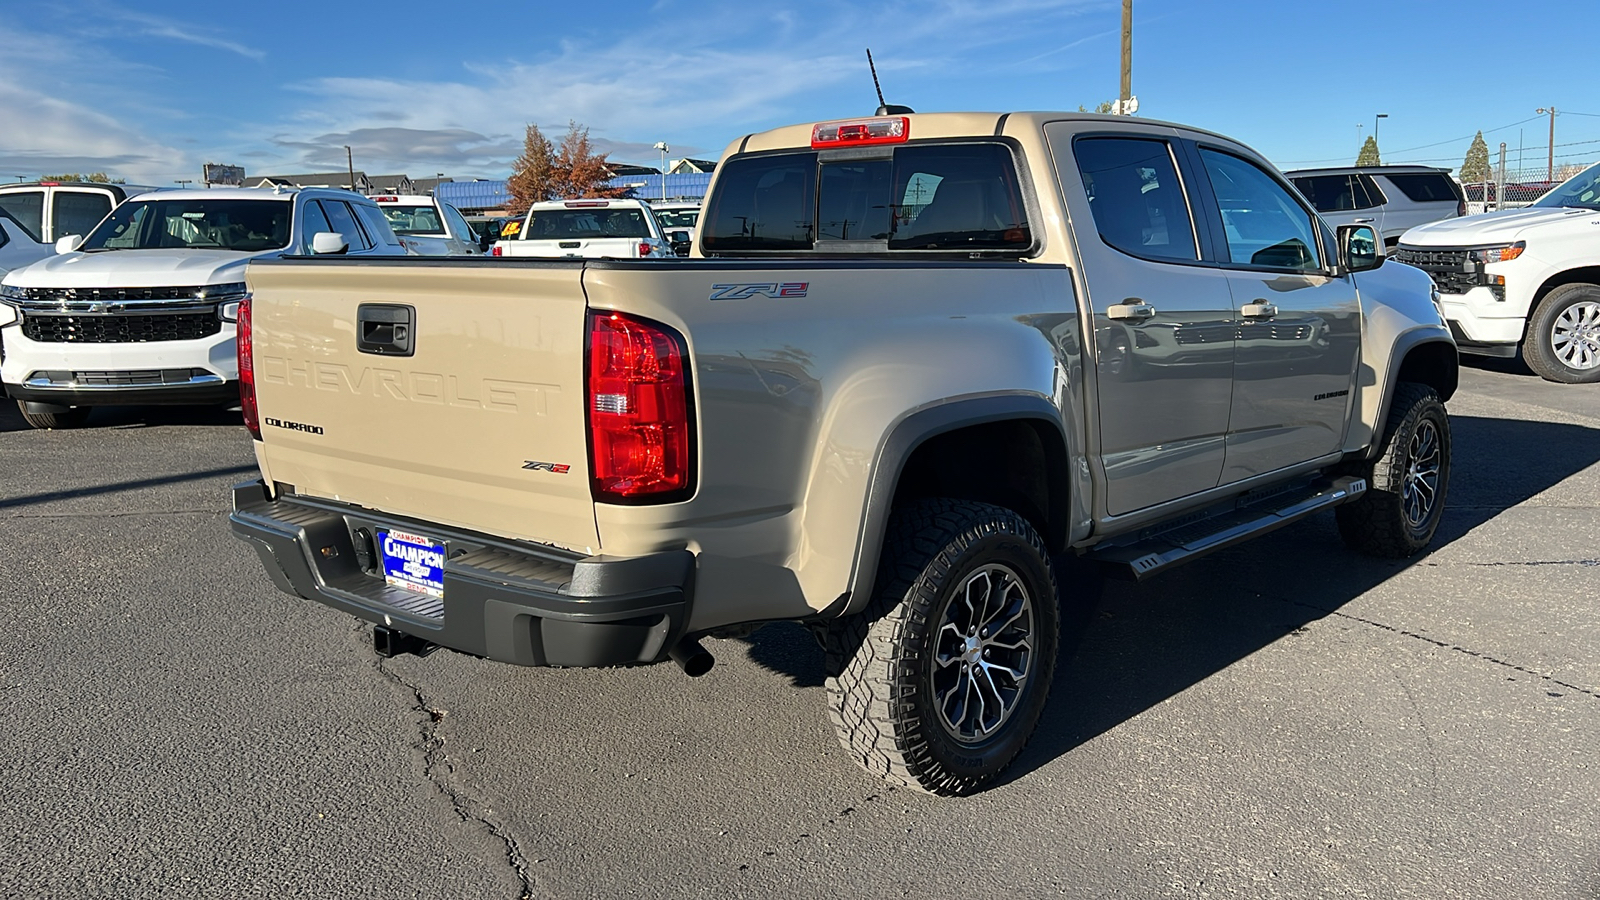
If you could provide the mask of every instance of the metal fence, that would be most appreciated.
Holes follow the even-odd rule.
[[[1467,200],[1469,214],[1503,209],[1518,208],[1529,205],[1552,188],[1593,164],[1594,163],[1561,163],[1552,169],[1546,165],[1518,169],[1505,167],[1503,163],[1491,165],[1488,179],[1469,181],[1463,179],[1462,184]]]

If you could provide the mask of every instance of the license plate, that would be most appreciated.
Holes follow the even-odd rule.
[[[379,530],[378,535],[385,579],[389,585],[439,598],[443,596],[443,567],[445,559],[444,544],[419,535],[393,530]]]

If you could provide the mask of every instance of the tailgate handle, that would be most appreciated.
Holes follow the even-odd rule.
[[[412,356],[414,352],[415,318],[415,308],[409,305],[389,304],[362,304],[358,307],[356,327],[357,349],[363,353],[391,356]]]
[[[582,245],[580,241],[562,241],[557,245],[563,249],[569,249],[578,248]]]

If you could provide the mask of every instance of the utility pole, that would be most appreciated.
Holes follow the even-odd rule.
[[[353,155],[350,145],[343,145],[347,152],[347,161],[350,183],[349,189],[353,192],[357,190],[356,182],[354,177],[353,162]]]
[[[1116,113],[1122,115],[1129,115],[1133,112],[1131,84],[1132,28],[1132,0],[1123,0],[1122,5],[1120,89]]]
[[[187,185],[194,181],[191,179],[178,179],[173,182],[179,185],[181,189],[186,188]]]
[[[1549,127],[1547,170],[1547,182],[1553,182],[1553,159],[1555,118],[1558,110],[1552,106],[1548,108],[1538,108],[1535,114],[1549,114]]]

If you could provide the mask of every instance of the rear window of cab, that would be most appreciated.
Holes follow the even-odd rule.
[[[736,157],[722,164],[715,193],[701,223],[702,249],[708,255],[814,252],[866,253],[892,251],[973,252],[1021,252],[1032,247],[1033,239],[1011,149],[998,141],[940,144],[908,144],[862,157],[803,151]]]

